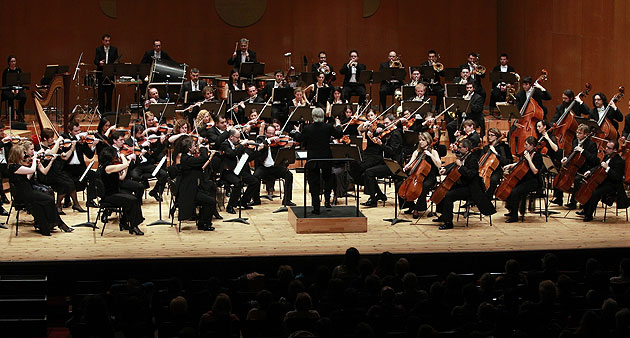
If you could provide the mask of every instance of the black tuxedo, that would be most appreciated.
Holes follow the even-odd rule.
[[[239,48],[236,53],[236,57],[231,57],[227,60],[227,64],[232,66],[236,69],[240,71],[241,59],[241,51]],[[249,55],[245,62],[250,62],[257,63],[256,53],[248,48],[248,51]]]
[[[273,185],[275,180],[281,178],[284,180],[284,190],[285,192],[283,200],[283,205],[287,205],[292,199],[293,175],[285,165],[279,165],[265,166],[264,163],[270,153],[272,161],[276,159],[279,151],[283,147],[275,146],[269,146],[265,139],[264,143],[267,145],[259,151],[257,151],[255,156],[256,160],[256,168],[254,172],[254,177],[267,183]]]
[[[351,97],[355,95],[359,97],[359,104],[363,104],[365,101],[366,93],[366,89],[364,84],[358,83],[361,71],[365,71],[367,67],[363,64],[357,62],[356,71],[356,83],[351,83],[350,80],[352,76],[352,72],[351,68],[349,68],[347,63],[340,68],[340,73],[344,75],[343,88],[343,98],[349,102]]]
[[[239,202],[243,205],[246,205],[252,198],[256,201],[260,199],[259,193],[260,187],[260,180],[251,175],[249,165],[244,166],[240,173],[240,177],[234,174],[234,170],[240,158],[246,152],[246,148],[242,145],[238,144],[233,149],[230,140],[226,139],[220,146],[220,150],[223,151],[222,160],[222,179],[233,185],[232,193],[228,202],[228,207],[236,207]],[[240,196],[243,184],[247,184],[247,188],[242,197]]]
[[[388,95],[393,95],[396,89],[402,87],[402,82],[395,80],[389,81],[391,80],[382,80],[379,92],[380,103],[383,111],[387,108],[386,100]],[[390,62],[388,61],[380,64],[379,71],[380,72],[386,69],[390,69]]]
[[[590,199],[584,206],[584,213],[586,217],[592,217],[598,202],[604,197],[611,194],[616,194],[617,208],[627,208],[629,204],[627,195],[623,187],[623,180],[625,172],[625,160],[617,154],[613,154],[608,164],[609,168],[605,179],[594,191]],[[600,167],[599,165],[590,169],[591,173],[593,173]],[[607,157],[603,159],[606,161]]]
[[[98,90],[99,107],[100,107],[102,112],[112,112],[112,95],[114,87],[111,83],[114,79],[109,79],[105,81],[102,73],[97,73],[97,80],[99,85]],[[112,46],[109,47],[109,51],[107,57],[105,51],[104,46],[100,46],[96,48],[95,53],[94,63],[97,67],[98,72],[103,70],[103,66],[100,65],[100,61],[106,61],[106,64],[113,64],[118,58],[118,51],[116,47]]]
[[[587,107],[585,103],[579,104],[576,101],[571,110],[576,116],[580,117],[584,117],[590,114],[588,106]],[[555,112],[553,117],[550,122],[555,124],[563,114],[566,109],[571,103],[563,103],[556,106]]]
[[[612,107],[611,107],[606,114],[606,117],[611,123],[618,132],[619,127],[619,123],[617,122],[622,122],[623,120],[623,116],[619,109],[612,109]],[[598,108],[592,108],[589,114],[589,118],[595,121],[599,121],[599,115],[597,109]]]
[[[465,119],[469,119],[473,120],[476,124],[479,128],[480,126],[481,134],[485,135],[485,120],[483,114],[483,98],[479,94],[475,92],[472,96],[469,102],[469,110],[464,120],[463,116],[463,112],[458,118],[451,121],[447,124],[447,130],[451,143],[455,141],[455,137],[454,134],[457,129],[462,123]]]
[[[142,58],[140,62],[142,64],[149,64],[153,63],[154,57],[154,50],[148,50],[150,51],[146,51]],[[160,60],[165,60],[175,62],[166,52],[162,50],[160,56]]]
[[[190,81],[186,81],[182,84],[180,92],[180,96],[183,97],[185,92],[192,92],[192,81],[188,80]],[[206,81],[200,80],[198,80],[198,90],[196,91],[203,91],[207,84]],[[193,102],[188,102],[191,103]]]
[[[534,93],[533,91],[532,97],[544,111],[544,119],[547,120],[547,108],[543,104],[542,100],[551,100],[552,98],[548,91],[542,91],[538,88],[534,88]],[[517,107],[521,109],[527,97],[527,93],[521,89],[516,95]]]
[[[220,149],[221,144],[229,137],[229,131],[225,131],[221,133],[219,129],[215,126],[214,126],[208,130],[207,135],[208,142],[213,143],[214,143],[213,149],[217,150]]]
[[[328,63],[327,62],[328,68],[329,66],[330,71],[328,75],[325,75],[325,79],[324,82],[327,83],[331,83],[335,81],[336,79],[336,74],[334,74],[334,70],[332,65]],[[313,74],[313,83],[317,82],[316,81],[316,77],[320,74],[319,73],[318,69],[320,65],[319,63],[315,63],[311,65],[311,71]]]
[[[512,65],[507,65],[507,73],[512,73],[516,72],[514,67],[510,66]],[[501,72],[501,67],[500,65],[496,65],[492,70],[493,74],[495,72]],[[492,85],[494,89],[496,87],[498,83],[494,82],[493,81]]]

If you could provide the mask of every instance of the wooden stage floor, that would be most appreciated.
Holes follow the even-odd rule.
[[[22,212],[19,236],[15,237],[15,219],[13,213],[8,230],[0,229],[0,243],[3,243],[0,258],[4,262],[57,261],[120,259],[193,258],[259,256],[334,255],[343,254],[348,247],[357,247],[361,253],[376,254],[386,251],[405,253],[484,252],[522,250],[548,250],[628,247],[630,228],[623,209],[616,217],[614,208],[608,210],[607,223],[602,223],[603,209],[599,208],[594,221],[585,224],[573,210],[566,219],[564,208],[555,205],[550,209],[562,211],[545,222],[544,216],[528,213],[524,223],[504,223],[505,208],[500,202],[491,227],[486,217],[480,221],[478,216],[471,216],[469,228],[465,228],[465,220],[460,218],[453,230],[439,231],[438,224],[425,217],[416,222],[408,216],[401,214],[402,218],[411,219],[414,223],[400,223],[393,226],[381,219],[393,216],[393,187],[387,187],[388,200],[384,208],[381,202],[377,208],[360,208],[368,219],[368,232],[361,233],[296,234],[288,221],[287,213],[271,213],[281,206],[278,198],[271,202],[263,199],[263,204],[243,213],[249,220],[249,225],[214,220],[215,232],[197,231],[194,222],[184,222],[181,233],[169,225],[145,226],[158,218],[158,203],[150,196],[143,206],[145,222],[141,227],[145,236],[133,236],[119,231],[117,222],[109,223],[103,236],[89,228],[78,228],[72,233],[62,233],[56,229],[51,237],[45,237],[34,231],[31,216]],[[301,206],[303,195],[303,174],[294,174],[294,202]],[[63,218],[69,225],[84,222],[87,216],[67,209]],[[162,205],[163,218],[167,218],[168,202]],[[234,216],[224,212],[220,212],[226,220]],[[91,209],[92,221],[96,215],[96,210]],[[367,196],[361,195],[362,202]]]

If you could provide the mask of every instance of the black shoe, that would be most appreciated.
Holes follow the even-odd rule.
[[[375,199],[370,198],[365,202],[360,204],[367,207],[376,207],[377,205],[377,200]]]
[[[420,212],[418,211],[414,211],[412,215],[413,219],[418,219],[420,216]]]
[[[593,220],[593,217],[591,216],[585,216],[584,221],[585,222],[589,222]]]
[[[164,201],[163,200],[160,194],[155,190],[151,190],[149,193],[149,196],[151,196],[156,199],[156,201],[160,202]]]
[[[319,207],[318,209],[313,209],[311,212],[312,214],[319,215],[321,214]]]
[[[290,201],[288,201],[288,202],[284,204],[284,205],[288,207],[291,206],[296,206],[296,204],[294,202]]]
[[[509,213],[505,213],[504,215],[505,217],[509,217],[513,214]]]
[[[9,215],[8,211],[7,211],[2,207],[0,205],[0,216],[7,216]]]
[[[246,205],[241,205],[241,209],[244,210],[250,210],[254,208],[248,204]]]
[[[387,196],[384,194],[380,194],[376,196],[376,200],[387,201]]]
[[[227,207],[226,208],[226,212],[230,214],[236,214],[236,212],[234,208],[234,207],[229,206]]]
[[[68,233],[74,231],[74,228],[72,228],[68,227],[65,223],[63,223],[58,226],[58,227],[64,232]]]
[[[66,208],[71,206],[71,203],[69,199],[66,199],[63,204],[63,207]]]
[[[576,211],[576,214],[582,216],[586,215],[584,214],[586,213],[582,210],[578,210],[580,211]]]
[[[409,215],[413,213],[414,211],[414,209],[412,208],[410,208],[406,210],[402,213]]]
[[[510,217],[504,221],[506,222],[504,223],[511,223],[518,222],[518,217]]]
[[[62,209],[58,209],[58,214],[61,215],[66,215],[66,214]]]
[[[134,227],[129,229],[129,233],[132,234],[138,235],[140,236],[145,234],[136,226]]]
[[[2,194],[1,196],[0,194],[0,201],[4,204],[9,204],[10,202],[6,196],[7,195]]]
[[[432,222],[444,222],[443,218],[440,216],[440,217],[433,219]]]
[[[561,206],[563,203],[563,199],[561,198],[555,198],[550,201],[550,203],[554,204],[559,205]]]
[[[212,226],[211,222],[210,224],[206,224],[200,225],[197,226],[198,230],[207,231],[213,231],[216,229]]]
[[[45,228],[43,227],[39,229],[40,233],[45,236],[51,236],[50,230],[49,228]]]
[[[93,200],[91,200],[87,202],[86,205],[91,208],[97,208],[100,206]]]
[[[260,205],[262,204],[260,199],[253,201],[247,204],[249,206],[255,206]]]
[[[577,208],[577,205],[574,203],[569,203],[565,205],[566,208],[570,210],[573,210]]]
[[[331,209],[332,207],[329,201],[326,201],[325,204],[325,208],[327,209]]]
[[[440,228],[437,229],[442,230],[453,229],[453,227],[454,227],[452,222],[447,222],[442,225],[438,227]]]
[[[217,211],[213,216],[215,219],[222,220],[223,218]]]
[[[129,226],[128,222],[124,221],[120,221],[119,224],[119,229],[120,231],[129,230]]]
[[[79,205],[73,205],[72,209],[78,212],[83,213],[88,212],[84,209]]]

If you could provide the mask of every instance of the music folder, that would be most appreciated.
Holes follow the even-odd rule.
[[[421,116],[426,116],[427,114],[431,109],[431,103],[428,103],[423,106],[424,101],[405,101],[402,103],[403,111],[409,110],[412,114],[415,111],[415,114],[421,114]],[[417,108],[421,107],[420,109]],[[418,109],[417,111],[414,110]]]
[[[424,66],[420,67],[421,78],[426,81],[430,81],[429,82],[434,79],[435,79],[435,73],[436,73],[433,67],[434,66]]]
[[[363,84],[365,84],[370,82],[373,80],[373,76],[374,72],[371,70],[365,70],[359,72],[359,76],[358,83]]]
[[[28,88],[27,85],[31,83],[31,72],[23,72],[19,73],[6,73],[6,81],[2,84],[4,89],[23,89],[21,88],[12,88],[15,87],[21,87]]]
[[[466,93],[466,85],[462,84],[449,83],[445,85],[446,89],[446,97],[462,97],[467,94]]]
[[[403,86],[402,85],[402,90],[403,100],[406,101],[411,100],[416,96],[415,93],[415,86],[407,85]]]
[[[453,78],[460,76],[461,72],[461,69],[459,68],[445,68],[443,72],[444,74],[445,81],[450,82],[451,82],[455,79]]]
[[[275,159],[274,164],[276,166],[284,166],[286,167],[291,164],[295,163],[296,159],[296,152],[294,148],[288,148],[284,147],[279,149]]]
[[[445,98],[445,106],[448,107],[452,105],[453,105],[449,111],[450,112],[457,112],[461,113],[464,112],[469,112],[469,105],[470,101],[462,98],[458,98],[449,97]]]
[[[220,102],[207,102],[203,103],[200,107],[200,110],[207,110],[213,117],[213,119],[220,115],[225,116],[227,108],[227,104],[225,100],[224,100]]]
[[[278,102],[281,104],[285,104],[293,99],[294,95],[294,89],[292,88],[283,88],[277,87],[279,88],[273,88],[272,93],[273,100],[271,101],[274,103]]]
[[[242,78],[249,78],[261,75],[265,74],[264,73],[265,63],[244,62],[240,64],[239,74],[240,74]]]

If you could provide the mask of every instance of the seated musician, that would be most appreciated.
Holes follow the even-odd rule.
[[[340,74],[344,75],[343,88],[343,96],[345,100],[350,101],[351,96],[359,96],[359,104],[361,105],[365,104],[366,92],[365,84],[359,83],[360,72],[366,70],[366,66],[358,62],[359,60],[359,56],[358,51],[352,49],[349,53],[350,60],[340,68]]]
[[[574,93],[571,89],[565,89],[562,94],[562,103],[556,107],[554,115],[551,121],[552,124],[555,124],[564,113],[564,112],[574,100],[577,103],[573,105],[571,111],[578,117],[587,117],[590,112],[588,107],[579,96],[576,97]]]
[[[529,192],[535,191],[541,187],[540,173],[543,168],[543,164],[542,155],[536,149],[538,142],[534,136],[529,136],[525,141],[523,157],[524,157],[523,161],[526,161],[528,171],[512,190],[506,201],[506,207],[508,210],[506,223],[518,222],[518,214],[520,208],[522,214],[525,212],[524,208],[525,198]],[[517,166],[517,162],[504,167],[505,171]]]
[[[516,95],[516,104],[520,110],[525,103],[527,96],[531,94],[531,96],[544,111],[544,120],[547,120],[547,108],[543,104],[543,100],[547,101],[552,99],[551,94],[538,82],[533,82],[532,78],[528,76],[522,78],[521,89]]]
[[[589,118],[595,121],[600,121],[606,111],[607,106],[610,106],[610,108],[606,114],[606,119],[614,126],[615,130],[619,131],[619,122],[623,122],[623,115],[617,107],[614,101],[608,103],[605,94],[601,93],[597,93],[592,96],[594,108],[589,112]]]
[[[336,79],[336,74],[334,71],[333,66],[327,63],[327,54],[321,50],[318,55],[320,62],[312,64],[311,69],[312,74],[320,74],[320,73],[325,75],[325,83],[333,83]]]
[[[174,144],[181,137],[189,134],[190,129],[189,125],[187,121],[183,119],[177,119],[173,127],[173,132],[171,136],[169,136],[168,140],[169,144]]]
[[[8,178],[7,165],[7,161],[12,144],[10,135],[5,134],[5,130],[4,125],[0,122],[0,140],[2,141],[2,145],[0,145],[0,179],[4,178]],[[9,204],[10,202],[5,194],[4,189],[0,189],[0,216],[8,216],[8,212],[2,207],[2,204]]]
[[[557,138],[552,134],[548,133],[550,126],[548,122],[544,120],[536,122],[536,137],[540,144],[541,142],[541,154],[546,155],[558,166],[562,158],[562,151],[558,144]],[[554,199],[549,202],[562,205],[563,196],[563,192],[555,187],[553,193]],[[543,166],[543,173],[546,173],[546,168]]]
[[[261,94],[261,98],[260,102],[265,102],[274,95],[274,89],[283,88],[290,88],[289,84],[285,80],[284,74],[282,70],[279,69],[274,72],[274,81],[266,84]],[[287,118],[288,114],[287,109],[287,101],[280,101],[280,96],[276,96],[273,98],[271,110],[272,108],[272,118],[277,118],[283,121]]]
[[[378,200],[386,201],[387,197],[382,192],[377,183],[377,178],[386,177],[391,176],[391,171],[382,158],[389,158],[402,165],[402,149],[403,143],[402,128],[397,128],[393,125],[394,130],[384,137],[379,136],[384,130],[384,126],[389,126],[396,120],[392,114],[388,114],[384,117],[383,127],[378,127],[373,131],[367,131],[369,141],[375,145],[374,149],[381,148],[379,163],[365,169],[362,175],[362,179],[364,186],[364,193],[370,196],[368,200],[361,205],[372,207],[377,206]]]
[[[223,142],[229,138],[229,132],[226,119],[223,115],[219,115],[216,120],[214,126],[210,128],[207,132],[207,136],[205,136],[210,144],[213,145],[213,149],[218,150]]]
[[[453,83],[457,84],[461,84],[464,85],[470,82],[472,82],[470,70],[467,68],[461,68],[460,72],[460,76],[453,79]]]
[[[204,173],[205,168],[210,164],[215,153],[213,150],[209,156],[207,147],[201,147],[189,136],[185,136],[180,142],[179,147],[185,150],[179,158],[179,170],[181,175],[178,181],[178,188],[177,199],[179,207],[178,220],[188,220],[194,215],[196,206],[201,206],[197,219],[197,229],[205,231],[212,231],[215,229],[212,225],[212,215],[218,215],[216,205],[216,187],[212,187],[213,183],[206,180]]]
[[[334,162],[332,166],[332,170],[334,186],[333,192],[334,196],[332,204],[336,206],[338,197],[346,197],[348,192],[353,189],[352,180],[348,171],[348,162],[342,161]],[[344,136],[348,135],[348,138],[359,135],[357,127],[361,122],[354,113],[351,105],[346,105],[344,112],[344,117],[341,121],[342,131]],[[333,139],[333,143],[344,143],[344,141],[340,139]]]
[[[306,94],[307,100],[313,104],[314,105],[316,105],[319,98],[319,89],[322,88],[327,88],[328,86],[329,85],[325,83],[325,76],[322,72],[317,75],[316,82],[313,84],[311,84],[304,89],[304,93]]]
[[[580,124],[576,131],[576,136],[573,140],[572,147],[574,152],[580,152],[585,158],[585,162],[578,170],[579,175],[574,178],[574,186],[573,191],[577,192],[582,181],[581,175],[583,175],[589,169],[597,166],[599,162],[597,144],[589,138],[590,127],[585,124]],[[577,209],[577,203],[575,199],[575,194],[573,193],[569,203],[565,206],[570,210]],[[562,165],[568,161],[568,157],[572,154],[565,154],[561,161]]]
[[[204,98],[203,100],[192,104],[186,109],[189,113],[188,116],[190,125],[193,125],[200,111],[201,107],[204,103],[211,102],[216,102],[214,95],[213,88],[210,86],[205,86],[202,91]]]
[[[265,103],[265,101],[262,97],[258,95],[258,91],[255,84],[248,84],[247,87],[248,98],[242,101],[235,104],[232,108],[233,113],[236,114],[237,121],[242,121],[245,116],[245,105],[255,103]]]
[[[380,101],[381,107],[383,112],[387,107],[387,95],[393,95],[395,90],[400,88],[402,84],[396,79],[388,79],[381,81],[380,90],[379,88]],[[391,68],[404,68],[404,67],[398,58],[398,54],[394,51],[390,51],[388,55],[388,61],[381,63],[379,67],[379,72]],[[394,62],[400,63],[400,67]]]
[[[343,92],[341,88],[339,87],[334,87],[332,92],[331,97],[327,104],[326,111],[326,115],[327,117],[331,117],[332,109],[332,105],[337,104],[346,104],[347,102],[348,101],[343,98]]]
[[[463,98],[469,101],[469,113],[463,112],[458,118],[449,122],[446,127],[449,136],[449,140],[453,143],[457,136],[457,131],[458,125],[463,124],[462,121],[469,119],[475,122],[476,126],[479,126],[483,135],[485,132],[485,120],[483,114],[483,99],[475,90],[475,85],[470,82],[466,84],[467,94]]]
[[[128,174],[132,180],[143,184],[145,189],[149,188],[148,178],[152,177],[152,173],[156,170],[156,165],[161,161],[163,147],[159,139],[154,139],[150,140],[145,137],[145,127],[141,124],[136,124],[133,130],[134,135],[125,140],[125,144],[131,147],[139,147],[141,150],[140,154],[130,165]],[[167,180],[167,173],[165,168],[160,168],[156,174],[157,181],[154,187],[148,194],[158,201],[162,201],[162,196]]]
[[[112,147],[106,147],[99,155],[99,173],[105,189],[104,196],[100,201],[120,207],[124,210],[120,220],[120,230],[128,230],[130,234],[141,235],[145,235],[138,227],[144,220],[138,197],[122,191],[124,189],[121,184],[126,178],[129,161],[125,156],[119,156],[118,151]]]
[[[144,105],[145,109],[149,109],[150,104],[164,103],[168,103],[167,102],[166,100],[159,97],[159,92],[157,88],[153,87],[151,88],[150,88],[148,92],[149,94],[149,98],[145,101]]]
[[[459,180],[446,194],[435,209],[442,215],[432,221],[444,223],[439,228],[440,230],[453,229],[453,205],[456,200],[473,200],[483,215],[493,215],[496,211],[490,200],[485,194],[482,180],[478,173],[479,169],[478,163],[480,158],[476,153],[472,151],[473,147],[472,143],[469,139],[465,139],[459,142],[458,152],[458,156],[451,170],[458,170],[461,176]],[[440,175],[446,174],[446,169],[441,168]]]
[[[441,107],[444,95],[444,88],[441,83],[441,77],[444,77],[444,70],[440,71],[435,71],[435,66],[438,62],[439,57],[436,51],[431,49],[427,53],[427,61],[420,65],[422,66],[434,67],[434,78],[421,79],[428,84],[428,91],[429,95],[436,95],[436,103],[437,107]],[[413,79],[413,72],[412,77]]]
[[[145,188],[143,184],[132,180],[128,173],[130,169],[129,168],[134,165],[136,165],[131,163],[138,160],[138,157],[132,150],[129,155],[123,154],[123,148],[125,148],[125,132],[119,131],[114,131],[112,134],[112,146],[117,152],[119,157],[122,158],[124,157],[128,160],[124,176],[118,183],[118,185],[120,188],[133,194],[138,204],[142,204],[142,199]]]
[[[100,154],[103,148],[109,146],[110,142],[110,137],[111,133],[115,130],[116,126],[111,124],[107,118],[101,118],[98,125],[96,129],[96,133],[94,135],[95,138],[100,139],[96,146],[96,154]]]
[[[231,92],[245,90],[245,83],[240,77],[239,70],[235,68],[231,70],[228,83],[228,90]]]
[[[235,129],[230,129],[228,138],[220,145],[220,150],[223,151],[222,160],[222,171],[221,178],[233,186],[226,210],[228,213],[235,214],[236,212],[234,208],[239,204],[244,209],[253,209],[249,204],[250,200],[254,204],[260,204],[260,180],[251,174],[249,165],[244,165],[238,176],[233,172],[239,161],[246,151],[246,146],[250,141],[246,139],[241,139],[241,132]],[[247,187],[241,198],[241,192],[244,183]],[[263,146],[259,144],[258,149],[260,150]],[[253,153],[249,152],[250,156]]]
[[[468,119],[470,120],[465,120],[462,124],[462,131],[458,130],[454,133],[456,138],[456,142],[451,143],[451,150],[454,151],[458,150],[456,143],[464,139],[468,139],[471,141],[473,148],[479,147],[480,141],[480,135],[476,132],[475,127],[475,121]]]
[[[200,73],[198,68],[190,68],[190,80],[183,82],[180,91],[180,97],[183,98],[187,92],[198,92],[203,90],[207,85],[206,81],[200,80],[199,77]]]
[[[479,74],[475,73],[475,67],[479,65],[479,54],[473,51],[473,52],[468,53],[467,59],[467,63],[460,65],[460,68],[465,68],[469,70],[470,74],[470,78],[475,85],[475,89],[478,94],[482,97],[485,103],[486,93],[482,85],[482,80],[485,76],[485,73]]]
[[[13,108],[13,101],[17,100],[19,104],[18,106],[17,115],[18,121],[24,122],[24,108],[27,98],[24,89],[14,88],[7,88],[2,90],[1,101],[9,101],[9,106]],[[7,74],[12,73],[18,74],[22,72],[21,68],[17,67],[17,60],[15,56],[9,55],[7,59],[8,67],[3,71],[2,76],[2,87],[7,87]],[[11,119],[14,120],[16,119],[15,112],[11,108],[12,115]]]
[[[210,112],[204,109],[199,112],[194,122],[193,129],[199,136],[203,138],[208,139],[211,130],[215,125],[215,124],[211,115]]]
[[[416,86],[416,85],[421,83],[421,74],[419,69],[417,68],[412,68],[411,79],[410,77],[410,82],[407,83],[408,86]]]
[[[509,98],[508,97],[508,85],[504,82],[498,82],[491,92],[491,99],[490,97],[491,102],[489,108],[490,114],[492,115],[496,114],[494,112],[497,102],[507,102]]]
[[[65,139],[68,139],[72,142],[70,148],[70,155],[67,159],[64,171],[73,179],[76,191],[81,191],[87,188],[87,202],[92,207],[96,207],[96,203],[93,201],[96,197],[94,184],[87,184],[88,180],[92,180],[96,175],[91,169],[81,183],[79,180],[87,167],[85,161],[85,157],[92,159],[95,153],[96,147],[99,141],[97,140],[90,145],[85,142],[81,142],[80,136],[81,130],[78,122],[73,120],[69,122],[68,127],[69,133],[60,135]],[[77,202],[73,205],[73,209],[82,212],[81,206]],[[68,203],[64,204],[64,207],[69,206],[69,197],[64,198]]]
[[[426,92],[426,87],[424,83],[420,83],[414,86],[415,94],[415,96],[410,100],[412,101],[425,102],[428,98],[429,102],[428,104],[429,106],[429,110],[432,111],[433,109],[432,103],[433,105],[431,98],[425,96]]]
[[[282,203],[285,206],[294,206],[295,204],[291,201],[292,199],[293,175],[285,164],[275,165],[275,160],[279,151],[284,145],[282,146],[276,143],[279,137],[276,134],[276,128],[272,125],[267,125],[265,128],[265,133],[263,138],[263,148],[259,149],[256,158],[257,165],[253,175],[259,180],[267,182],[272,182],[281,177],[284,181],[284,197]]]
[[[496,106],[496,102],[506,102],[506,82],[493,82],[492,84],[490,104],[489,107],[491,113]],[[499,64],[493,68],[492,73],[497,73],[501,72],[506,73],[515,73],[515,68],[509,65],[509,61],[508,54],[502,53],[499,59]]]
[[[411,156],[411,158],[404,167],[403,170],[410,175],[410,171],[416,166],[420,164],[415,162],[423,156],[424,156],[423,161],[427,161],[431,168],[429,172],[423,180],[422,191],[415,204],[411,205],[408,211],[404,213],[412,213],[414,219],[417,219],[421,213],[427,210],[427,196],[431,188],[433,188],[437,183],[437,177],[441,164],[441,160],[437,150],[431,146],[433,142],[433,138],[428,132],[423,132],[418,135],[418,146]]]
[[[490,184],[486,192],[489,198],[492,199],[495,191],[500,182],[503,177],[503,172],[502,168],[507,165],[513,163],[513,159],[509,145],[501,140],[503,135],[498,128],[490,128],[488,131],[488,145],[484,146],[481,158],[490,151],[496,155],[499,161],[499,167],[496,168],[491,175],[490,180]]]
[[[10,150],[7,161],[9,166],[7,167],[9,182],[15,186],[15,196],[11,196],[18,202],[26,203],[30,206],[29,210],[33,216],[35,225],[43,236],[50,236],[53,228],[58,227],[65,232],[70,232],[74,230],[68,227],[60,217],[56,207],[52,196],[41,191],[33,189],[33,185],[34,175],[39,168],[40,172],[45,170],[38,158],[34,158],[27,154],[26,146],[22,144],[14,144]]]
[[[291,102],[291,106],[295,107],[304,106],[309,106],[310,104],[308,100],[306,99],[304,91],[301,87],[296,87],[294,90],[294,98]]]
[[[235,50],[230,59],[227,60],[227,64],[231,66],[236,69],[240,69],[241,64],[244,62],[251,62],[256,63],[257,61],[256,53],[248,48],[249,46],[249,40],[246,38],[241,38],[237,44],[237,50]]]
[[[165,60],[175,62],[166,52],[162,50],[161,46],[161,42],[159,39],[155,39],[153,45],[153,49],[145,52],[140,62],[142,64],[151,64],[155,60]]]
[[[618,153],[618,143],[614,141],[608,141],[605,150],[605,155],[601,163],[597,166],[585,172],[584,176],[588,177],[593,174],[600,167],[604,169],[606,173],[606,177],[602,183],[595,188],[589,200],[584,206],[583,212],[575,212],[579,215],[584,215],[584,221],[588,222],[593,220],[593,214],[600,200],[609,195],[615,194],[617,201],[617,208],[627,208],[629,204],[627,196],[623,184],[626,164],[624,159]]]

